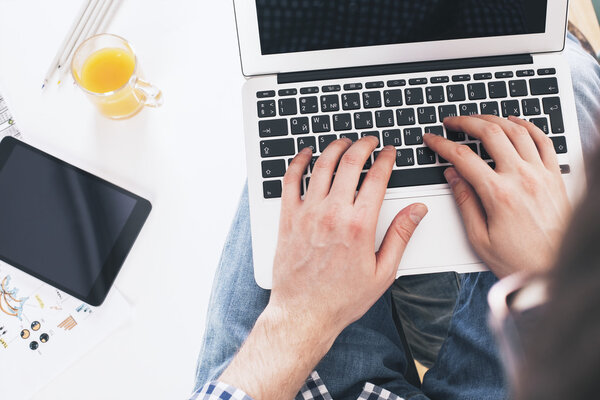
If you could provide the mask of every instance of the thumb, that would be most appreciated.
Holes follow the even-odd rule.
[[[463,178],[462,178],[454,168],[448,168],[444,173],[446,178],[452,189],[454,197],[463,219],[469,240],[476,249],[479,248],[478,244],[487,242],[489,239],[486,214],[476,193],[469,183]]]
[[[418,203],[409,206],[400,211],[393,220],[388,229],[377,254],[377,274],[383,277],[395,277],[396,271],[401,260],[404,251],[409,241],[418,225],[428,211],[427,207],[424,204]]]

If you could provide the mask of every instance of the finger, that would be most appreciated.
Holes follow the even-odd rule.
[[[502,129],[522,159],[528,162],[536,164],[541,164],[542,160],[534,142],[528,130],[523,126],[512,121],[492,115],[480,115],[474,117],[498,124]]]
[[[466,180],[461,177],[453,167],[446,169],[444,174],[452,189],[455,200],[461,214],[471,244],[477,249],[489,244],[489,237],[486,214],[476,193]]]
[[[471,117],[462,116],[460,117],[451,117],[444,119],[444,124],[446,128],[452,131],[464,132],[480,140],[496,164],[496,169],[508,169],[512,168],[520,157],[512,144],[500,126],[500,125],[482,119]]]
[[[396,158],[396,149],[392,146],[385,146],[378,155],[373,165],[368,172],[356,198],[355,205],[359,206],[366,206],[369,210],[375,224],[379,213],[380,209],[386,193],[387,187]]]
[[[466,145],[460,145],[437,135],[425,134],[423,138],[427,146],[454,165],[459,172],[480,194],[484,194],[485,189],[490,181],[495,178],[496,174],[492,168]]]
[[[310,184],[305,197],[305,201],[310,201],[322,199],[326,197],[330,190],[334,171],[337,166],[340,159],[352,144],[350,139],[344,138],[335,141],[329,145],[327,147],[318,158],[313,168],[310,180]]]
[[[296,155],[290,164],[284,176],[282,191],[282,209],[285,209],[289,207],[298,205],[301,201],[301,192],[302,178],[312,158],[312,150],[309,148],[305,148]]]
[[[535,124],[513,116],[509,117],[511,121],[526,128],[531,136],[542,162],[546,168],[552,171],[560,173],[560,167],[557,155],[552,140],[540,129]]]
[[[372,136],[365,136],[352,145],[341,158],[336,175],[330,193],[333,196],[340,197],[338,198],[353,205],[360,176],[366,162],[379,143],[378,139]]]
[[[427,207],[423,204],[417,203],[409,206],[400,211],[393,220],[388,229],[377,254],[377,265],[376,276],[385,281],[393,282],[404,251],[415,230],[428,211]]]

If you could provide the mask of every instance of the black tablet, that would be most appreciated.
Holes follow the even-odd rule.
[[[123,263],[151,210],[150,202],[134,194],[13,138],[7,137],[0,142],[0,259],[5,262],[93,306],[98,306],[103,302]]]

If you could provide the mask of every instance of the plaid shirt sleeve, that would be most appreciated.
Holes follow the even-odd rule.
[[[241,390],[222,382],[214,381],[206,384],[199,390],[193,394],[190,400],[254,400]]]

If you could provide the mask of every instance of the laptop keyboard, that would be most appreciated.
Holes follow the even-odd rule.
[[[561,104],[555,68],[455,75],[367,82],[351,82],[341,85],[310,86],[261,91],[256,94],[264,199],[281,197],[282,179],[291,160],[302,148],[311,147],[314,155],[303,182],[303,192],[308,186],[312,169],[318,157],[332,141],[344,137],[355,141],[367,135],[379,138],[379,146],[367,162],[361,175],[361,183],[382,146],[391,145],[396,147],[396,163],[387,188],[445,184],[444,171],[450,164],[423,145],[423,133],[429,132],[468,146],[493,166],[493,161],[479,141],[461,132],[446,131],[441,122],[448,116],[487,114],[505,117],[512,115],[527,119],[551,137],[557,154],[567,153],[567,149]],[[564,174],[569,172],[569,165],[560,165]]]

